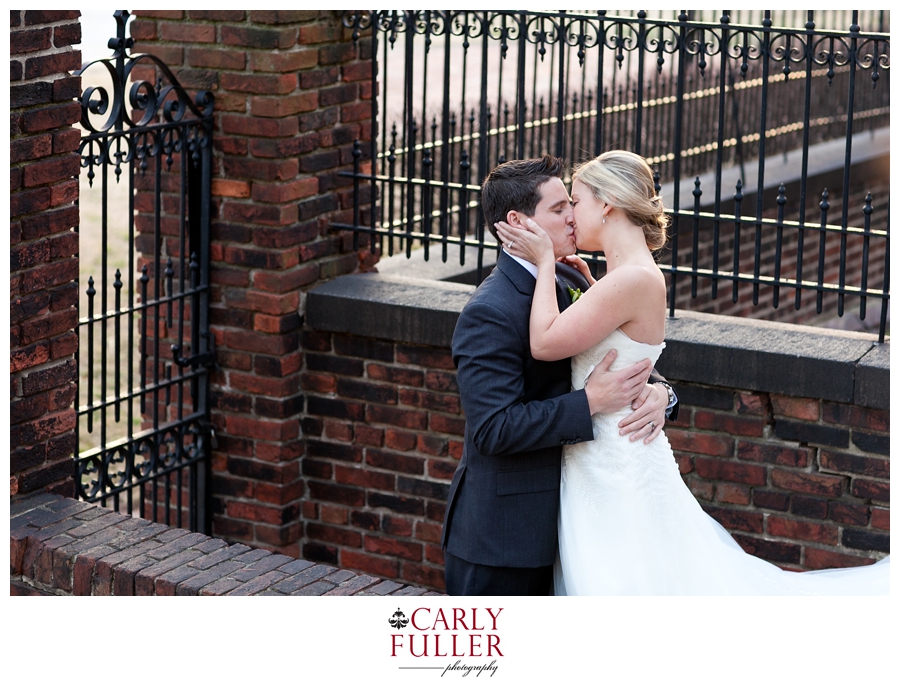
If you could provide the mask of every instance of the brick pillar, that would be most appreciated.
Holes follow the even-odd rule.
[[[331,231],[331,222],[352,220],[351,180],[337,176],[339,171],[352,169],[352,142],[371,136],[370,70],[364,41],[359,59],[349,31],[342,29],[338,11],[155,11],[137,10],[131,29],[135,52],[151,52],[167,62],[186,88],[213,90],[215,97],[211,322],[215,333],[219,367],[212,384],[213,421],[218,443],[213,458],[214,535],[299,556],[302,535],[301,502],[304,494],[300,463],[306,448],[299,424],[305,405],[300,382],[303,355],[300,336],[305,291],[319,281],[355,270],[371,256],[352,251],[352,236]]]
[[[81,66],[81,52],[71,47],[82,40],[78,10],[11,10],[10,161],[11,174],[10,199],[10,355],[11,389],[10,422],[11,456],[10,495],[45,489],[68,495],[74,493],[72,477],[76,419],[74,407],[76,382],[78,241],[74,228],[78,223],[79,131],[71,125],[79,120],[80,78],[70,74]]]

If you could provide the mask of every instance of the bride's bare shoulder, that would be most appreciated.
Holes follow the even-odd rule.
[[[626,264],[618,267],[610,272],[600,280],[601,285],[606,280],[606,287],[613,287],[618,290],[625,289],[639,291],[644,295],[658,294],[661,292],[664,296],[666,287],[665,277],[656,265]]]

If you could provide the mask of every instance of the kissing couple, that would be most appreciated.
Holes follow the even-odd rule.
[[[684,483],[663,428],[667,416],[674,419],[679,408],[674,390],[652,367],[665,347],[666,282],[652,255],[665,244],[668,219],[646,160],[632,152],[609,151],[577,167],[572,174],[571,198],[562,180],[565,162],[552,156],[503,163],[490,172],[482,186],[482,207],[486,224],[502,246],[495,269],[475,292],[460,314],[451,345],[466,423],[464,451],[450,487],[442,534],[447,592],[451,595],[854,595],[889,593],[889,557],[863,568],[790,572],[744,552],[728,532],[704,511]],[[576,249],[605,253],[607,273],[600,281],[593,278],[585,262],[574,254]]]

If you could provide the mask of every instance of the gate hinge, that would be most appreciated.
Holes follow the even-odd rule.
[[[209,366],[215,365],[215,338],[209,331],[200,335],[208,341],[207,352],[187,357],[180,357],[181,346],[173,344],[171,347],[175,363],[180,367],[190,366],[194,368],[202,365]]]

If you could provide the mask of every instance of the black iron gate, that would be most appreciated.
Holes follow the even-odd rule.
[[[137,516],[208,533],[210,528],[208,500],[209,447],[214,437],[209,421],[208,378],[215,351],[208,325],[211,152],[213,96],[200,91],[193,100],[158,57],[127,54],[133,43],[126,35],[127,11],[116,11],[117,37],[108,41],[113,56],[83,65],[81,160],[88,186],[82,190],[80,204],[80,277],[77,427],[79,446],[74,468],[77,497]]]

